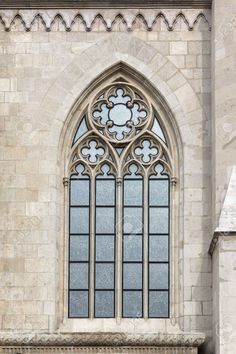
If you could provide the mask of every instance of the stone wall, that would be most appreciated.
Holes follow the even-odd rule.
[[[211,21],[209,10],[183,10],[143,11],[141,16],[138,10],[116,12],[107,10],[98,16],[84,9],[83,16],[69,10],[53,11],[41,11],[26,10],[19,12],[7,10],[1,11],[0,32],[0,59],[1,169],[1,233],[0,238],[1,246],[0,328],[4,331],[16,330],[55,331],[60,324],[60,290],[60,283],[64,265],[62,261],[63,245],[62,241],[64,216],[63,195],[64,162],[61,152],[63,131],[68,128],[68,116],[74,104],[86,87],[100,74],[121,61],[141,73],[155,87],[166,102],[174,117],[180,136],[182,149],[179,153],[180,161],[180,177],[177,183],[181,205],[178,215],[179,232],[176,237],[179,273],[179,283],[178,311],[172,321],[160,320],[157,327],[150,325],[149,331],[158,332],[200,331],[210,336],[212,329],[212,318],[211,261],[208,251],[212,228],[211,219],[211,34],[209,25]],[[101,330],[107,330],[104,323]]]

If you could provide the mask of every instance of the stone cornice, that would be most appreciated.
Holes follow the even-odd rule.
[[[57,31],[59,26],[61,31],[92,31],[96,26],[99,21],[106,31],[112,31],[116,23],[122,23],[124,31],[132,31],[135,26],[137,21],[143,22],[143,29],[149,31],[155,30],[155,25],[159,19],[168,31],[174,31],[180,20],[184,22],[187,30],[192,31],[198,24],[201,20],[205,25],[205,30],[211,30],[211,17],[210,10],[187,9],[177,10],[172,9],[152,10],[143,9],[143,10],[136,9],[124,10],[101,10],[98,12],[94,10],[67,10],[59,9],[57,10],[0,10],[0,24],[6,32],[13,30],[16,31],[37,31],[37,29],[48,31]],[[78,25],[80,29],[76,29]]]
[[[209,249],[209,251],[208,251],[210,255],[213,255],[215,249],[220,237],[226,237],[235,236],[236,238],[236,231],[215,231],[213,236],[211,242]]]
[[[147,0],[120,0],[118,1],[110,0],[48,0],[5,0],[0,3],[0,8],[7,9],[7,8],[14,9],[38,9],[43,8],[47,9],[52,8],[78,8],[76,9],[85,8],[123,8],[188,8],[210,8],[211,6],[212,0]]]
[[[14,347],[18,346],[35,347],[161,347],[165,346],[172,347],[198,347],[204,342],[205,338],[204,334],[136,334],[114,333],[49,333],[14,333],[0,332],[0,347]]]

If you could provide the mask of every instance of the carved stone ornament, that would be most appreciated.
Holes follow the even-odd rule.
[[[106,31],[117,31],[116,27],[120,25],[122,29],[118,31],[133,31],[138,22],[143,30],[149,31],[162,30],[174,31],[178,28],[178,24],[182,22],[185,24],[185,29],[191,31],[195,29],[201,21],[204,25],[204,30],[208,31],[211,30],[211,11],[207,9],[182,9],[178,10],[174,9],[143,9],[139,8],[127,10],[123,8],[117,9],[104,9],[100,8],[99,10],[89,9],[84,10],[82,9],[77,10],[75,9],[63,10],[58,7],[56,10],[51,9],[47,10],[40,9],[34,10],[25,9],[15,10],[9,10],[5,9],[1,10],[2,6],[0,8],[0,30],[11,31],[48,31],[66,31],[68,32],[73,31],[77,32],[84,31],[96,31],[97,24]],[[161,27],[158,27],[158,22]]]
[[[94,347],[113,348],[116,352],[118,348],[123,347],[138,348],[145,347],[145,352],[148,348],[163,347],[198,347],[203,343],[205,338],[203,334],[136,334],[114,333],[68,333],[64,334],[54,333],[0,333],[0,347],[16,347],[20,346],[31,347],[74,347],[87,348],[88,351]],[[193,353],[188,351],[185,353]]]

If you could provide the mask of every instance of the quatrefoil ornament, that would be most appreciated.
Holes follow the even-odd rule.
[[[100,147],[99,146],[98,142],[96,140],[92,140],[88,142],[88,147],[83,147],[81,150],[82,155],[86,158],[87,158],[90,163],[95,163],[104,156],[105,152],[104,148]]]
[[[92,122],[98,130],[111,140],[117,142],[124,142],[133,137],[140,132],[147,122],[150,114],[150,108],[148,102],[139,94],[135,90],[135,88],[130,85],[124,83],[120,84],[111,85],[107,89],[91,106],[91,112]]]
[[[141,142],[140,146],[136,147],[134,150],[135,155],[140,158],[143,163],[149,163],[158,155],[159,151],[159,149],[158,148],[153,146],[150,140],[146,139]]]

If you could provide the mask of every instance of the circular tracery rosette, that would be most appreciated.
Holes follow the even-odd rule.
[[[145,98],[143,98],[143,94],[133,86],[124,82],[120,83],[112,84],[103,89],[89,107],[89,115],[91,123],[96,129],[112,142],[119,143],[121,144],[129,142],[135,135],[139,134],[148,123],[152,115],[151,110],[152,110],[151,106]]]

